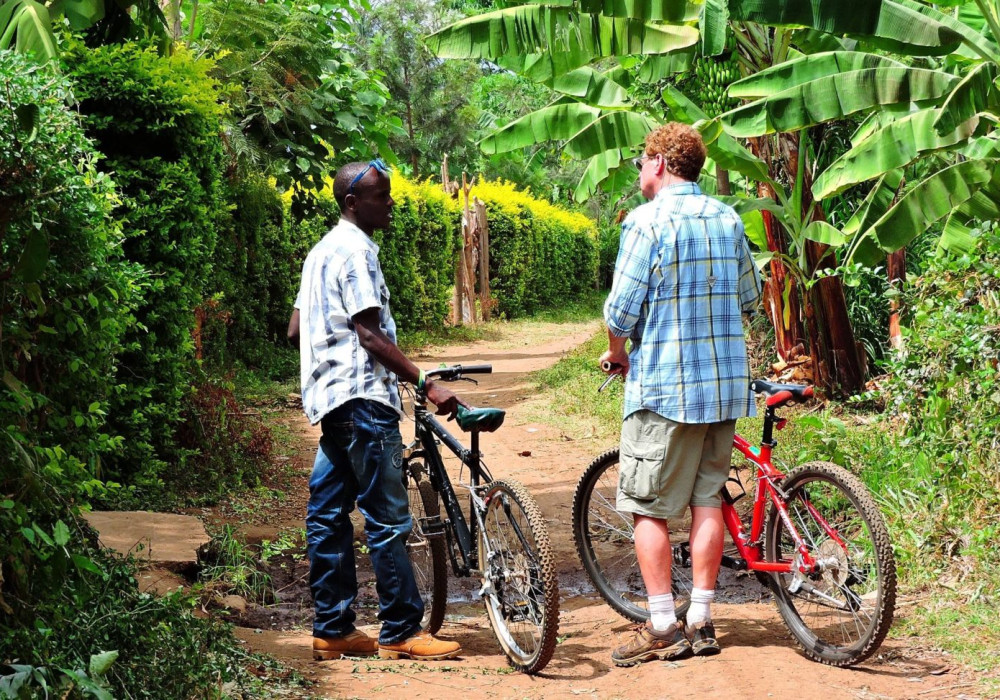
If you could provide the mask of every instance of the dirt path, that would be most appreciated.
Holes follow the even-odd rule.
[[[677,697],[718,698],[737,696],[748,698],[793,697],[805,700],[831,700],[865,698],[915,698],[921,700],[975,696],[975,677],[953,665],[945,655],[922,649],[916,640],[889,640],[875,659],[854,670],[832,669],[804,659],[763,591],[760,603],[718,604],[713,609],[723,653],[718,657],[689,659],[676,663],[649,663],[627,670],[610,665],[609,650],[632,631],[630,625],[606,606],[588,586],[572,544],[571,501],[577,479],[593,456],[611,445],[605,441],[572,434],[528,419],[540,411],[531,399],[526,373],[555,363],[563,353],[588,339],[597,325],[533,326],[532,335],[442,349],[419,359],[419,364],[491,362],[496,370],[476,387],[459,384],[459,392],[473,404],[503,407],[509,412],[503,430],[484,438],[482,449],[495,477],[513,477],[525,483],[544,511],[556,549],[561,588],[560,642],[553,659],[542,675],[533,677],[511,672],[490,630],[484,611],[468,587],[452,586],[447,618],[441,634],[459,641],[465,650],[460,660],[423,664],[372,659],[316,663],[311,660],[308,593],[301,582],[308,565],[301,561],[291,567],[286,594],[300,584],[283,613],[273,612],[246,619],[257,628],[238,628],[238,634],[253,650],[271,653],[316,683],[311,692],[317,697],[346,698],[654,698]],[[267,517],[266,531],[303,523],[307,479],[319,433],[300,416],[289,416],[289,422],[301,436],[302,451],[293,458],[296,470],[295,491],[280,518]],[[375,636],[378,630],[370,575],[362,572],[359,579],[368,582],[359,599],[361,627]],[[403,423],[404,440],[412,431],[412,423]],[[297,605],[298,617],[288,613],[288,605]]]

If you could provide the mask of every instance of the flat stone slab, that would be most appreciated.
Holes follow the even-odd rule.
[[[182,570],[196,565],[198,560],[197,549],[210,541],[201,520],[193,516],[142,511],[96,511],[84,514],[84,518],[98,532],[101,545],[124,555],[132,555],[141,560],[174,570]]]

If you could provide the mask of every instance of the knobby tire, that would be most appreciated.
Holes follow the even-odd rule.
[[[573,501],[573,533],[577,551],[585,570],[601,597],[619,614],[632,621],[641,623],[649,619],[646,589],[639,569],[634,546],[633,514],[618,511],[615,504],[618,479],[619,450],[615,448],[600,455],[586,469],[578,482]],[[681,552],[686,543],[673,542],[672,588],[675,599],[675,613],[680,620],[684,617],[690,604],[689,596],[692,585],[690,562]]]
[[[795,527],[806,542],[813,557],[823,557],[834,564],[821,574],[806,578],[808,588],[790,592],[791,574],[773,574],[769,581],[782,618],[809,658],[818,662],[839,667],[856,664],[871,656],[885,639],[893,620],[896,592],[896,568],[889,535],[876,503],[860,480],[845,469],[832,463],[816,461],[804,464],[789,472],[779,485],[788,496],[789,515]],[[765,531],[765,552],[768,561],[793,560],[794,547],[785,525],[773,504]],[[809,511],[806,498],[826,526]]]
[[[554,555],[545,523],[539,508],[524,486],[514,480],[497,480],[488,485],[484,498],[483,527],[479,532],[479,566],[484,578],[484,598],[490,623],[510,664],[516,669],[529,674],[539,673],[551,659],[557,642],[559,594]]]

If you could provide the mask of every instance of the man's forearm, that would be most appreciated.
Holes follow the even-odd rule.
[[[379,330],[358,328],[359,341],[363,348],[377,361],[404,381],[413,384],[417,382],[419,375],[419,370],[386,335]]]

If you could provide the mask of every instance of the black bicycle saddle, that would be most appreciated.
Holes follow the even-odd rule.
[[[492,432],[496,430],[503,424],[505,417],[505,411],[497,408],[474,408],[468,409],[460,405],[456,414],[456,422],[464,432]]]

